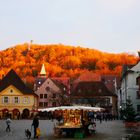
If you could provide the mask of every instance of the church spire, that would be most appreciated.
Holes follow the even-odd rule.
[[[44,63],[43,62],[42,67],[40,73],[41,76],[46,76],[46,72]]]

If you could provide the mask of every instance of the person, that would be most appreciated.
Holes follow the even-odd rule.
[[[94,134],[96,131],[96,123],[95,122],[91,122],[93,123],[89,124],[88,129],[90,134]]]
[[[34,138],[37,138],[36,132],[38,127],[39,127],[39,120],[38,116],[35,116],[33,120],[32,125],[34,128]]]
[[[10,132],[11,130],[10,126],[11,122],[11,120],[9,116],[6,120],[7,127],[6,128],[6,132],[10,131],[8,132]]]

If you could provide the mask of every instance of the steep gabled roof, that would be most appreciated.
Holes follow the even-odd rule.
[[[136,65],[123,65],[122,70],[122,78],[128,74],[130,72],[134,72],[130,69]]]
[[[33,90],[32,90],[25,85],[24,83],[16,73],[14,70],[10,70],[6,76],[0,81],[0,92],[9,86],[12,85],[14,86],[24,94],[32,94],[36,95]]]
[[[57,80],[51,78],[51,79],[54,83],[55,85],[59,87],[63,92],[65,88],[66,91],[67,90],[67,86],[66,86],[61,82]]]
[[[140,60],[136,65],[131,68],[131,70],[136,72],[140,72]]]
[[[116,89],[115,88],[119,89],[121,84],[120,79],[120,77],[115,75],[102,75],[101,78],[102,76],[102,81],[105,85],[111,92],[115,92]]]
[[[104,84],[103,82],[99,81],[94,81],[90,82],[79,82],[72,94],[72,96],[87,97],[91,98],[89,97],[100,96],[116,96],[115,94],[111,93],[108,89]]]

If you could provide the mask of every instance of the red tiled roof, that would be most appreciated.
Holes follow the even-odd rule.
[[[72,96],[77,96],[82,97],[80,96],[86,97],[90,97],[88,98],[95,96],[116,96],[115,94],[111,93],[108,89],[104,84],[103,82],[99,81],[93,81],[91,82],[79,82],[78,84],[72,93]]]
[[[106,86],[111,92],[115,92],[115,88],[117,88],[117,89],[120,88],[120,85],[121,83],[120,83],[120,78],[118,76],[115,75],[102,75],[101,77],[102,77],[102,80]],[[116,83],[115,83],[116,82]],[[116,84],[116,85],[115,84]],[[116,87],[115,87],[116,86]]]
[[[86,72],[80,75],[75,81],[75,82],[79,81],[77,82],[82,81],[101,81],[101,76],[98,74],[94,73],[90,71],[89,71],[87,72]]]

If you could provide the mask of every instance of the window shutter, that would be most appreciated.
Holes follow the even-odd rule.
[[[14,103],[14,96],[12,99],[12,103]]]
[[[4,103],[4,97],[2,97],[2,103]]]
[[[18,97],[18,103],[20,103],[20,97]]]
[[[10,103],[10,97],[8,97],[8,103]]]
[[[22,105],[24,102],[24,96],[22,99]]]
[[[30,104],[30,98],[28,96],[28,104]]]

